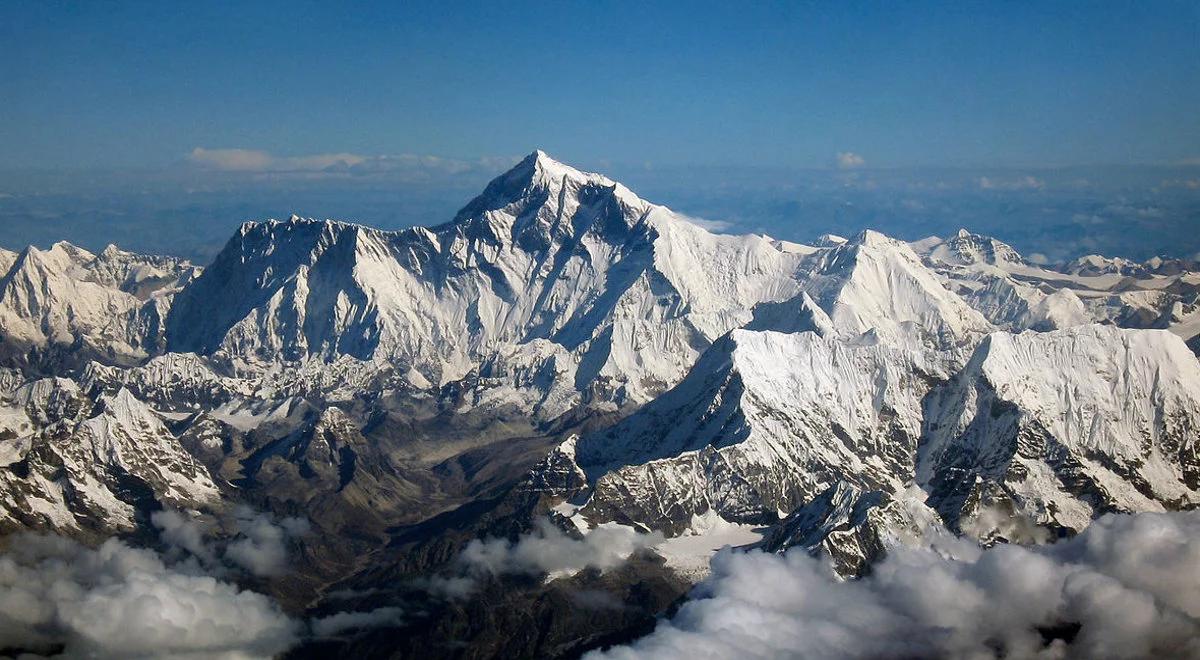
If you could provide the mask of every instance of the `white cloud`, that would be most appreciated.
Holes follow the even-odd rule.
[[[1200,658],[1200,512],[1104,516],[1073,540],[1037,547],[1002,545],[984,551],[961,541],[949,552],[898,547],[863,580],[840,581],[826,564],[799,553],[778,555],[724,551],[713,558],[713,574],[671,620],[660,624],[652,634],[631,645],[588,657],[700,660],[711,658],[898,658],[915,657],[972,658],[1155,657]]]
[[[429,589],[450,597],[462,597],[473,591],[480,577],[510,574],[547,575],[551,577],[570,575],[589,567],[605,570],[618,566],[639,549],[655,546],[664,540],[660,533],[642,534],[627,526],[609,523],[593,529],[581,539],[572,538],[544,518],[531,533],[521,536],[515,543],[502,538],[471,541],[453,562],[451,575],[435,577],[427,582]]]
[[[236,148],[224,149],[211,149],[196,146],[186,157],[187,162],[201,168],[214,171],[308,178],[363,176],[391,173],[415,176],[452,175],[475,171],[500,172],[516,163],[518,158],[482,158],[475,160],[461,160],[414,154],[382,155],[366,155],[343,152],[292,156],[277,156],[262,150]]]
[[[188,162],[201,166],[226,171],[257,172],[318,172],[340,167],[347,168],[363,163],[368,157],[350,153],[340,153],[318,154],[295,157],[278,157],[262,150],[238,149],[208,149],[197,147],[188,155]]]
[[[274,160],[271,155],[263,151],[240,149],[207,149],[200,147],[195,147],[188,157],[188,161],[199,166],[228,171],[263,171],[269,168]]]
[[[237,567],[256,576],[265,577],[281,574],[287,568],[288,546],[296,539],[309,533],[311,527],[306,519],[293,517],[278,519],[244,506],[238,506],[234,511],[232,528],[233,538],[226,542],[211,541],[212,530],[196,517],[182,512],[167,510],[156,512],[151,516],[152,523],[159,531],[160,537],[174,557],[190,555],[211,570],[219,572],[229,567]]]
[[[1029,254],[1027,258],[1029,262],[1039,265],[1045,265],[1050,263],[1050,259],[1046,255],[1042,253],[1035,252]]]
[[[1012,179],[999,179],[985,176],[978,178],[978,185],[981,189],[988,190],[1004,190],[1008,191],[1027,190],[1039,190],[1045,187],[1044,181],[1033,176],[1027,175]]]
[[[836,163],[838,168],[843,169],[852,169],[864,166],[865,162],[864,158],[857,154],[852,152],[838,152],[836,155]]]
[[[287,566],[287,545],[290,540],[309,533],[309,525],[306,520],[299,518],[286,518],[276,521],[267,515],[242,507],[235,512],[239,537],[227,545],[223,557],[257,576],[270,576],[282,573]]]
[[[1176,179],[1164,180],[1157,186],[1161,189],[1179,188],[1189,190],[1200,190],[1200,178],[1193,178],[1191,179]]]
[[[167,566],[157,554],[110,539],[94,550],[58,536],[16,536],[0,560],[0,647],[48,651],[61,644],[64,656],[111,658],[144,657],[271,657],[289,648],[298,638],[300,625],[288,617],[267,597],[205,575]]]

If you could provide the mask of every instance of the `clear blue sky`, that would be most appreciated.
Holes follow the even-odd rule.
[[[546,2],[429,3],[0,2],[0,167],[152,167],[179,161],[195,147],[255,149],[289,157],[332,152],[430,154],[458,158],[520,155],[538,145],[569,161],[828,167],[837,152],[855,152],[873,167],[1175,162],[1200,157],[1200,2],[785,3],[694,3]]]

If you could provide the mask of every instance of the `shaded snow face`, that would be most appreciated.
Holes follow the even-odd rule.
[[[713,574],[673,618],[633,645],[593,654],[589,658],[811,658],[1000,657],[1037,658],[1098,657],[1129,658],[1155,657],[1200,658],[1200,512],[1104,516],[1073,540],[1039,547],[1003,545],[984,550],[965,542],[933,550],[898,548],[861,581],[840,581],[825,564],[801,553],[722,552],[713,561]]]

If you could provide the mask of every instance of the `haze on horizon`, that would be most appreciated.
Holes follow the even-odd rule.
[[[369,3],[349,12],[312,3],[176,6],[136,1],[105,6],[47,2],[0,9],[0,86],[8,99],[0,111],[0,243],[12,249],[66,238],[92,248],[112,241],[140,250],[209,258],[243,219],[299,214],[352,219],[387,228],[444,222],[495,176],[534,148],[626,183],[644,197],[707,220],[718,230],[767,232],[790,240],[870,226],[910,239],[969,225],[1054,261],[1092,252],[1192,257],[1200,250],[1200,125],[1193,113],[1200,104],[1200,6],[1186,2],[1127,3],[835,5],[776,3],[682,8],[625,3],[517,3],[503,6]]]

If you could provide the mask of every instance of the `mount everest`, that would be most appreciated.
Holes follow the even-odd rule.
[[[991,544],[1076,536],[1104,513],[1183,511],[1200,504],[1200,265],[1158,258],[1142,264],[1091,255],[1053,268],[1032,264],[999,240],[970,233],[906,243],[869,230],[808,245],[765,237],[715,235],[601,175],[580,172],[538,151],[495,180],[447,224],[390,232],[350,223],[299,218],[244,223],[208,267],[108,248],[97,255],[65,243],[0,256],[0,525],[6,532],[47,530],[92,542],[113,534],[161,544],[151,514],[166,507],[223,520],[242,504],[312,521],[314,532],[297,543],[303,578],[258,585],[294,611],[325,611],[337,594],[442,571],[473,537],[520,534],[546,517],[577,537],[614,525],[663,535],[661,544],[631,558],[625,583],[602,585],[631,599],[628,585],[654,573],[658,590],[638,601],[653,618],[695,578],[670,573],[688,552],[707,558],[723,531],[759,548],[825,555],[842,575],[860,575],[905,541],[936,530]],[[373,654],[383,648],[368,635],[346,648]],[[564,655],[597,643],[575,639]],[[359,604],[392,605],[373,594]],[[579,574],[569,580],[619,580]]]

